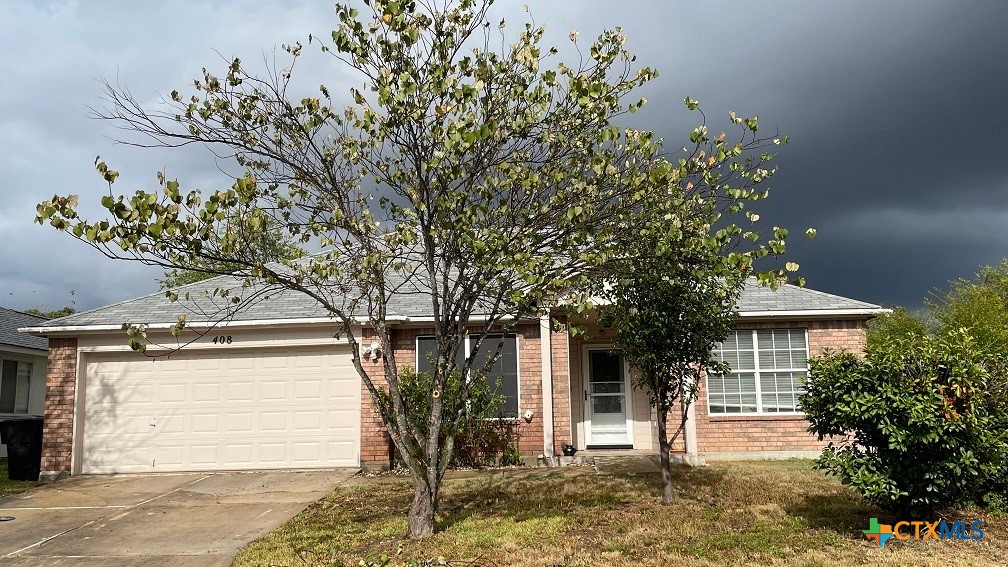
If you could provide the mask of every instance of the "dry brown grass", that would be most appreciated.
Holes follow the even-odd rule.
[[[808,461],[719,463],[701,468],[677,468],[674,476],[680,498],[673,507],[661,507],[658,474],[596,476],[590,468],[512,471],[464,475],[446,482],[437,535],[420,541],[404,540],[406,510],[411,495],[407,481],[395,479],[362,479],[339,489],[281,527],[244,548],[234,565],[353,565],[370,552],[394,553],[401,545],[404,558],[427,559],[443,556],[453,564],[506,565],[763,565],[958,565],[1001,564],[1008,551],[1004,533],[1008,520],[976,512],[963,512],[963,517],[984,519],[987,536],[981,542],[894,542],[880,550],[862,536],[870,517],[887,518],[840,484],[811,469]]]

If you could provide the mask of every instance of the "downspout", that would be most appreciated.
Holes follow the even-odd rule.
[[[551,334],[551,323],[549,313],[540,317],[540,344],[542,373],[542,397],[543,445],[543,455],[549,460],[554,454],[554,416],[552,394],[553,394]]]

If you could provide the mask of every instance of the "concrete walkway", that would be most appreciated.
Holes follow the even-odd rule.
[[[594,457],[594,463],[595,469],[598,475],[612,475],[645,474],[657,473],[660,469],[656,455],[621,455],[619,456],[598,456]]]
[[[6,567],[35,565],[132,566],[166,565],[227,566],[244,545],[280,525],[354,475],[356,470],[315,471],[73,477],[22,494],[0,499],[0,516],[15,516],[15,521],[0,522],[0,563]]]

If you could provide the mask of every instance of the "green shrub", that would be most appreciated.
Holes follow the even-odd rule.
[[[835,436],[816,464],[837,477],[870,501],[892,511],[920,515],[941,507],[971,503],[997,505],[1003,501],[1008,447],[1005,398],[998,393],[986,368],[983,354],[967,331],[960,329],[932,337],[910,334],[878,341],[868,347],[863,360],[850,353],[828,353],[812,361],[807,393],[801,403],[811,424],[808,430],[821,438]]]
[[[521,455],[518,445],[520,434],[520,422],[514,419],[498,417],[494,418],[482,418],[472,417],[464,422],[456,438],[455,466],[474,468],[481,468],[493,466],[509,466],[521,464]]]
[[[507,466],[521,464],[521,455],[518,447],[520,420],[493,416],[504,401],[503,395],[495,394],[484,380],[478,380],[469,386],[468,391],[463,395],[460,374],[454,371],[439,394],[444,405],[446,421],[442,425],[442,435],[455,435],[453,465],[470,468],[482,468],[490,466]],[[417,373],[412,367],[403,365],[399,371],[399,382],[407,419],[414,420],[419,431],[426,433],[430,412],[432,380],[428,373]],[[378,403],[391,404],[391,398],[387,392],[379,392]]]

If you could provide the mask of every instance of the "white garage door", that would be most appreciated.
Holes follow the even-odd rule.
[[[98,473],[342,467],[359,465],[360,381],[352,365],[347,346],[277,351],[180,352],[167,359],[154,360],[133,354],[90,355],[86,367],[83,429],[82,473]]]

